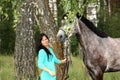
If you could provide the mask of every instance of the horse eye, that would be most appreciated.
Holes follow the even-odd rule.
[[[72,21],[69,21],[69,23],[72,23]]]

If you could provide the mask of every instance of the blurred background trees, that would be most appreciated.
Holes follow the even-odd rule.
[[[14,19],[15,21],[16,11],[16,4],[15,6],[16,2],[15,0],[11,1],[5,0],[1,0],[0,3],[0,53],[4,54],[5,53],[13,53],[14,49],[15,37],[15,22]]]
[[[99,28],[104,31],[109,35],[113,37],[120,37],[120,31],[119,26],[120,22],[119,18],[120,12],[120,4],[119,0],[91,0],[91,2],[84,0],[74,0],[76,1],[71,1],[72,8],[71,6],[67,6],[69,10],[69,7],[71,7],[73,12],[75,11],[79,11],[80,10],[79,8],[74,6],[75,4],[75,2],[83,7],[84,11],[84,15],[87,16],[88,12],[92,11],[91,10],[87,10],[90,9],[88,4],[94,4],[94,6],[96,9],[97,22],[98,28]],[[20,12],[20,8],[22,3],[24,0],[21,1],[21,2],[14,0],[0,0],[0,53],[3,54],[12,54],[14,50],[15,42],[15,35],[17,22],[19,21]],[[57,29],[60,25],[61,16],[65,13],[65,10],[63,9],[63,5],[67,5],[68,4],[64,3],[63,4],[64,0],[57,1],[53,0],[49,0],[51,1],[48,1],[48,6],[49,4],[54,5],[50,7],[51,9],[50,13],[52,14],[49,16],[53,17],[53,19],[52,21],[56,24],[50,25],[54,27],[57,26],[58,26]],[[38,26],[42,24],[38,24],[37,20],[36,22],[35,33],[39,32]],[[56,10],[53,8],[56,7]],[[37,18],[39,17],[37,16],[36,16]],[[42,0],[37,0],[40,1]],[[86,5],[83,5],[84,4]]]

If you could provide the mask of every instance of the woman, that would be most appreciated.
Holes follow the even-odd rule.
[[[46,34],[42,33],[39,35],[38,42],[37,52],[38,54],[38,66],[41,70],[42,69],[41,75],[40,76],[40,80],[56,80],[56,75],[55,64],[59,64],[67,62],[66,61],[66,59],[62,60],[57,59],[57,57],[56,57],[52,48],[50,48],[49,43],[49,39]]]

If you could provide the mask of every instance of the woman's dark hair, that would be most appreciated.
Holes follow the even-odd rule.
[[[40,49],[44,49],[46,51],[48,59],[49,59],[49,55],[51,55],[50,51],[45,47],[43,46],[41,42],[44,35],[48,40],[49,40],[48,36],[46,34],[43,33],[39,34],[39,35],[36,42],[36,51],[38,56],[38,54]]]

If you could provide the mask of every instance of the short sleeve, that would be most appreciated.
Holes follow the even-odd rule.
[[[42,49],[41,49],[38,54],[38,67],[41,69],[46,66],[44,64],[45,58],[46,54],[45,56],[46,52]]]

